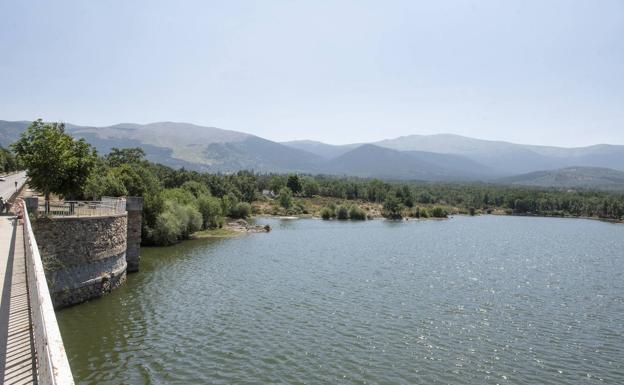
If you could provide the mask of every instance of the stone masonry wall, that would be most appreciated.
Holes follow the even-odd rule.
[[[126,257],[128,221],[126,214],[96,217],[73,217],[39,218],[33,221],[33,229],[44,265],[54,306],[59,308],[83,302],[89,299],[99,297],[119,286],[125,281],[127,268]]]

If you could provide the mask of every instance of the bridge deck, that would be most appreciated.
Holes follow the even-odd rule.
[[[0,289],[1,293],[0,302],[0,384],[36,384],[36,376],[35,354],[31,324],[29,303],[26,280],[24,246],[22,225],[18,224],[14,217],[6,216],[0,216]]]

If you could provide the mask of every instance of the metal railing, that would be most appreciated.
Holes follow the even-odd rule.
[[[38,206],[38,214],[50,216],[70,216],[77,217],[100,216],[119,214],[123,214],[126,210],[126,203],[124,198],[103,197],[101,201],[58,201],[40,202]]]
[[[56,318],[46,279],[44,270],[38,247],[34,236],[26,207],[23,200],[19,199],[17,203],[18,214],[23,218],[24,245],[26,260],[26,270],[28,291],[30,306],[33,338],[36,355],[38,384],[49,385],[72,385],[74,382]]]

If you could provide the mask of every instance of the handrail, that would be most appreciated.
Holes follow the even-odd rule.
[[[32,229],[26,206],[23,200],[19,198],[17,207],[23,219],[23,226],[26,260],[26,267],[27,281],[31,312],[34,344],[37,360],[37,370],[38,384],[49,385],[73,385],[74,382],[53,307],[39,250]]]
[[[126,209],[126,203],[124,198],[104,199],[101,201],[55,201],[41,202],[38,207],[38,212],[49,216],[70,216],[74,217],[97,216],[102,216],[118,214],[123,214]]]

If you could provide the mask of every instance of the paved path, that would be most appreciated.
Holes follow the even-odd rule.
[[[1,293],[0,302],[0,384],[36,384],[35,354],[31,329],[29,304],[26,281],[23,230],[14,217],[3,215],[0,219],[0,289]]]
[[[5,200],[9,199],[16,191],[15,181],[19,183],[17,185],[21,187],[24,183],[26,179],[25,172],[21,172],[7,176],[0,173],[0,179],[5,179],[4,181],[0,180],[0,196]]]

